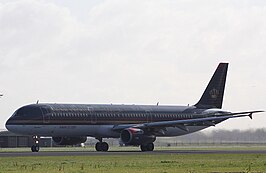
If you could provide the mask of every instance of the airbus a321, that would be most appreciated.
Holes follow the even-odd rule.
[[[135,105],[91,104],[32,104],[24,106],[15,111],[11,117],[6,121],[6,128],[10,131],[18,134],[29,135],[33,136],[34,143],[31,148],[32,152],[39,152],[39,141],[40,137],[51,137],[59,145],[72,145],[84,143],[88,137],[95,137],[98,141],[95,146],[96,151],[108,151],[109,147],[108,143],[103,141],[104,138],[119,138],[125,145],[134,146],[140,146],[141,151],[153,151],[156,137],[170,137],[183,135],[191,133],[213,126],[226,120],[233,118],[248,117],[252,118],[252,114],[264,111],[231,112],[222,110],[222,105],[227,72],[228,67],[228,63],[220,63],[217,68],[205,90],[199,101],[194,106],[172,106],[150,105]]]

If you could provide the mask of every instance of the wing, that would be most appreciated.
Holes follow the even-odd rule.
[[[252,114],[254,113],[265,112],[263,111],[248,111],[246,112],[226,113],[212,116],[212,117],[201,118],[189,119],[182,120],[164,121],[154,122],[139,124],[127,124],[115,125],[113,128],[113,130],[118,131],[120,131],[127,128],[134,127],[132,128],[147,129],[152,129],[156,128],[161,129],[159,128],[173,127],[177,127],[183,130],[188,131],[187,126],[191,125],[195,125],[200,123],[205,125],[206,126],[215,126],[215,121],[221,121],[232,118],[236,118],[248,116],[252,119]]]

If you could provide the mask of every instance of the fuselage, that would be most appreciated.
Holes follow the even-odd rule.
[[[115,125],[124,125],[141,124],[146,123],[178,120],[202,118],[211,116],[226,112],[219,109],[199,109],[194,106],[170,106],[148,105],[108,105],[86,104],[32,104],[30,105],[24,106],[15,111],[14,113],[6,123],[6,128],[12,132],[26,135],[51,136],[87,136],[107,138],[111,137],[114,138],[119,138],[120,134],[119,132],[112,130]],[[195,123],[197,124],[187,126],[189,130],[184,130],[174,127],[167,127],[165,133],[157,136],[177,136],[192,133],[210,126],[203,123]],[[220,123],[216,121],[215,124]]]

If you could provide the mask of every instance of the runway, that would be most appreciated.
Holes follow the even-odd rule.
[[[145,155],[150,154],[148,155],[175,154],[266,154],[266,150],[161,150],[157,151],[150,152],[130,151],[112,151],[106,152],[86,151],[41,151],[37,153],[29,152],[0,152],[0,157],[18,157],[37,156],[104,156],[113,155],[111,156],[118,155],[122,155],[120,156],[127,155]]]

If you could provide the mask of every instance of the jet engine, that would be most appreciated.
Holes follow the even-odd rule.
[[[121,141],[126,145],[130,145],[137,146],[143,144],[151,143],[155,141],[156,140],[156,136],[155,135],[151,135],[145,134],[143,130],[142,129],[132,128],[128,128],[123,130],[122,131],[120,135]]]
[[[86,142],[87,138],[88,137],[52,137],[53,141],[58,145],[73,145],[80,144]]]

